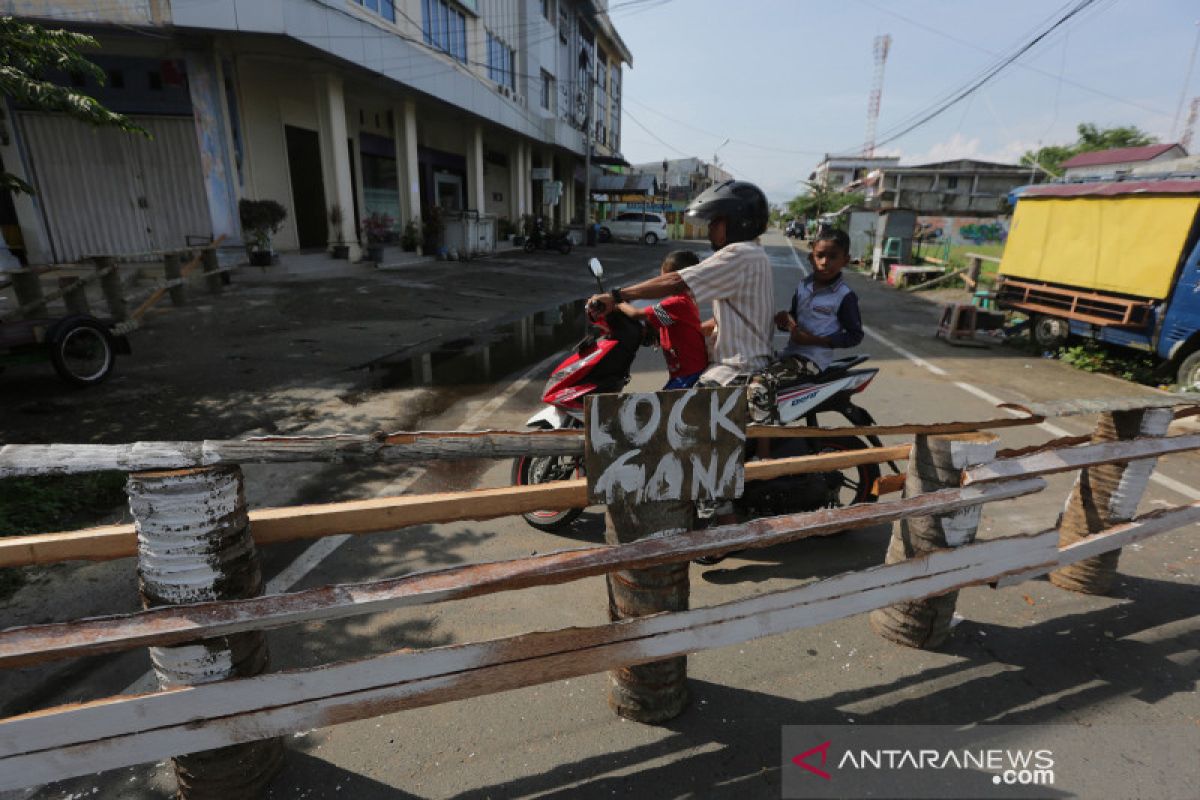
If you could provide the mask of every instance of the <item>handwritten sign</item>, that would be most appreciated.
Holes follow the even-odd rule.
[[[731,499],[741,495],[743,489],[746,406],[742,387],[625,394],[600,394],[588,398],[586,410],[586,437],[585,460],[590,501],[596,503]]]

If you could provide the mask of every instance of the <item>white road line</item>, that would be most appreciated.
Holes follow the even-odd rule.
[[[265,585],[263,594],[278,594],[286,591],[298,583],[349,539],[351,535],[344,534],[324,537],[313,544]],[[457,430],[468,430],[477,428],[480,422],[495,413],[508,401],[526,388],[540,372],[561,358],[562,354],[558,352],[539,362],[522,374],[500,393],[466,417]],[[426,469],[418,467],[410,472],[385,486],[376,493],[376,497],[402,494],[427,473]],[[157,685],[155,675],[152,669],[141,676],[124,690],[123,694],[135,694],[154,691]]]
[[[864,333],[921,367],[938,376],[948,376],[947,371],[894,344],[872,329],[864,325]],[[1150,479],[1161,486],[1192,500],[1200,500],[1200,491],[1188,485],[1156,471]],[[999,398],[973,385],[960,381],[950,381],[957,387],[998,407],[1003,401]],[[1036,426],[1057,437],[1063,437],[1072,435],[1069,431],[1049,423],[1044,422]],[[1013,416],[1024,416],[1019,412],[1009,409],[1002,409]]]

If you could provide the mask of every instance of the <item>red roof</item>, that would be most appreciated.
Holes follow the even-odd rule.
[[[1192,179],[1177,179],[1175,180],[1136,180],[1063,184],[1047,184],[1030,187],[1019,196],[1020,200],[1042,197],[1069,197],[1110,196],[1128,194],[1177,194],[1200,195],[1200,180]]]
[[[1177,146],[1175,143],[1129,147],[1081,153],[1060,164],[1064,168],[1098,166],[1112,164],[1138,162],[1151,160]]]

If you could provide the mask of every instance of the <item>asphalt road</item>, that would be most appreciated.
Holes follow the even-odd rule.
[[[797,724],[977,723],[1151,726],[1200,722],[1196,682],[1200,636],[1196,527],[1163,535],[1124,551],[1119,586],[1111,597],[1076,596],[1038,580],[1007,589],[972,588],[961,593],[958,608],[963,618],[949,643],[936,653],[903,649],[878,638],[861,616],[688,657],[692,704],[682,716],[659,727],[619,720],[605,704],[606,677],[595,675],[351,723],[290,738],[288,767],[271,792],[277,798],[706,796],[710,797],[779,797],[782,726]],[[996,402],[1137,394],[1148,390],[1010,350],[958,349],[933,338],[937,307],[853,274],[869,335],[860,348],[881,373],[860,399],[882,424],[994,417]],[[422,648],[607,621],[603,579],[590,580],[275,631],[270,637],[273,669],[291,669],[375,655],[403,647]],[[603,518],[593,508],[565,536],[540,533],[515,520],[429,526],[267,554],[278,589],[377,579],[458,563],[511,558],[602,541]],[[878,528],[745,553],[714,567],[693,566],[691,604],[698,607],[800,585],[808,581],[881,563],[891,528]],[[419,420],[425,429],[518,428],[536,409],[548,362],[538,370],[452,391],[455,402]],[[377,469],[328,478],[346,485],[417,492],[506,485],[510,466],[480,462],[385,474]],[[979,533],[982,538],[1051,528],[1069,490],[1070,478],[1058,477],[1040,495],[987,506]],[[62,783],[36,793],[39,798],[164,796],[172,786],[166,768],[147,766]],[[1165,458],[1142,504],[1143,509],[1200,500],[1200,462],[1192,455]],[[129,654],[71,685],[76,698],[135,682],[145,668],[145,654]],[[765,239],[775,269],[777,306],[784,308],[804,265],[798,252],[777,233]],[[1092,418],[1052,419],[1053,429],[1007,429],[1001,446],[1018,446],[1091,429]],[[636,365],[631,389],[654,390],[664,379],[659,354],[646,350]],[[1098,772],[1088,796],[1112,796]]]

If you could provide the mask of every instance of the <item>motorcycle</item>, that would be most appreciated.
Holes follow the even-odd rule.
[[[565,255],[570,253],[572,248],[572,242],[567,232],[563,231],[547,232],[540,219],[532,229],[530,235],[525,239],[524,248],[525,252],[532,253],[539,249],[556,250]]]
[[[647,327],[616,309],[600,318],[588,310],[589,319],[599,331],[599,336],[587,336],[551,374],[541,398],[547,406],[525,422],[528,428],[546,430],[584,429],[584,400],[589,394],[620,392],[630,379],[630,369],[640,346],[654,340],[647,336]],[[867,464],[829,472],[782,477],[764,481],[748,482],[743,496],[733,503],[740,518],[746,519],[877,501],[880,467]],[[817,427],[823,414],[837,413],[856,426],[875,425],[870,413],[853,402],[853,396],[865,390],[879,372],[876,368],[855,369],[870,357],[858,354],[835,361],[824,371],[792,385],[779,386],[774,403],[780,424],[788,424],[803,419],[805,425]],[[515,485],[530,485],[584,477],[583,458],[576,456],[523,456],[513,460],[512,480]],[[874,435],[861,438],[855,436],[770,439],[769,458],[779,458],[866,449],[883,443]],[[582,514],[582,509],[532,511],[523,515],[526,522],[537,530],[556,532],[564,529]],[[602,294],[602,264],[593,257],[588,263]],[[747,456],[753,453],[754,442],[749,442]]]

